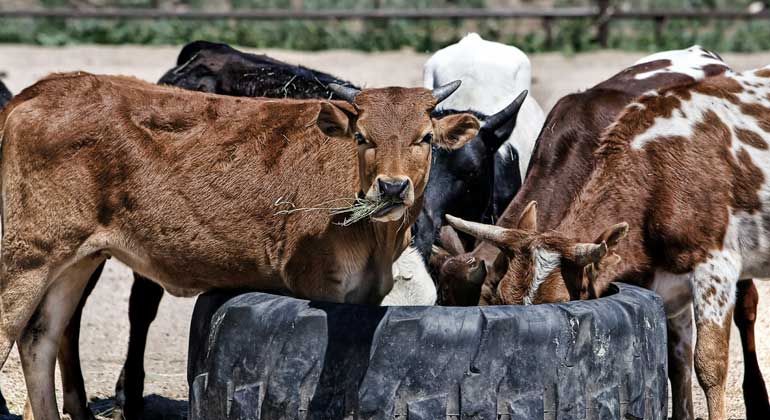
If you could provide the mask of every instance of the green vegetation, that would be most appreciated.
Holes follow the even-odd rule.
[[[0,42],[27,43],[45,45],[60,45],[80,43],[111,44],[180,44],[196,39],[219,41],[248,47],[317,50],[333,48],[349,48],[372,51],[410,47],[420,51],[432,51],[454,42],[470,31],[477,31],[484,37],[515,45],[527,52],[555,50],[571,53],[597,49],[595,22],[591,20],[558,20],[553,23],[551,45],[547,41],[546,34],[539,20],[512,21],[489,19],[471,21],[445,20],[421,21],[396,20],[384,21],[238,21],[118,20],[0,19]],[[653,21],[614,21],[610,24],[609,47],[630,50],[653,50],[682,48],[696,43],[717,51],[751,52],[770,49],[770,22],[763,20],[756,21],[676,20],[667,21],[661,36],[656,38]],[[303,0],[304,9],[368,9],[377,6],[387,9],[437,7],[485,7],[486,0]],[[745,7],[750,1],[698,0],[632,0],[623,3],[636,10],[654,8],[678,8],[707,9],[715,7]],[[229,0],[227,4],[234,9],[273,8],[288,8],[297,3],[290,0]],[[115,7],[151,7],[158,0],[113,0],[108,3]],[[44,7],[65,7],[68,0],[40,0]],[[207,0],[188,0],[183,2],[190,8],[207,8]],[[588,0],[561,0],[556,2],[559,6],[587,5]]]

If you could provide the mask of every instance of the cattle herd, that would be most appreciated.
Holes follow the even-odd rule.
[[[50,75],[13,97],[3,86],[0,90],[2,243],[0,356],[4,362],[14,343],[18,346],[28,392],[24,419],[59,419],[53,372],[58,358],[64,394],[62,411],[75,420],[92,419],[80,366],[78,342],[82,309],[108,258],[115,257],[135,271],[129,304],[130,334],[128,354],[116,388],[116,418],[135,419],[141,417],[146,336],[165,290],[183,297],[214,289],[250,289],[334,302],[400,305],[530,305],[601,297],[613,280],[654,289],[662,298],[668,319],[669,374],[675,419],[693,419],[692,366],[706,395],[710,420],[723,420],[729,334],[732,319],[740,329],[745,360],[744,393],[748,419],[770,419],[770,406],[753,347],[757,294],[752,278],[770,277],[770,68],[735,73],[718,55],[698,47],[653,54],[595,86],[562,98],[546,116],[528,92],[531,81],[530,61],[520,50],[471,35],[436,53],[425,65],[424,88],[362,88],[328,74],[236,50],[226,45],[199,41],[184,46],[175,65],[154,85],[129,77],[71,73]]]

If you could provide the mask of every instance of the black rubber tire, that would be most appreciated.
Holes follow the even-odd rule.
[[[516,419],[665,419],[667,411],[667,383],[666,320],[660,298],[650,291],[621,284],[613,286],[615,294],[595,300],[553,305],[481,307],[378,307],[314,302],[260,293],[233,294],[211,293],[201,296],[196,303],[191,329],[188,374],[190,389],[190,415],[192,420],[254,419],[406,419],[410,420],[465,419],[511,420]]]

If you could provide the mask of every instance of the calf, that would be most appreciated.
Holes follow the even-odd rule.
[[[455,202],[450,211],[465,208],[469,210],[459,214],[471,220],[490,221],[481,214],[490,211],[490,199],[494,204],[492,185],[515,185],[499,174],[515,164],[493,164],[493,154],[514,129],[522,96],[492,116],[472,111],[484,124],[477,138],[457,150],[445,150],[434,146],[430,178],[425,194],[427,203],[414,226],[415,246],[423,257],[428,255],[435,238],[433,219],[441,220],[449,203]],[[292,96],[325,98],[338,96],[324,86],[329,83],[337,83],[350,87],[355,86],[326,73],[284,63],[266,56],[243,53],[224,44],[196,41],[185,46],[180,53],[175,67],[167,72],[158,82],[188,89],[238,96],[262,95],[276,97]],[[161,287],[135,273],[129,305],[130,333],[127,357],[116,386],[116,415],[131,420],[139,417],[143,406],[144,350],[149,327],[155,317],[163,292]],[[88,419],[93,416],[88,408],[84,383],[79,363],[79,326],[83,307],[100,274],[101,268],[95,272],[63,337],[59,355],[64,393],[64,412],[76,419]],[[435,304],[436,292],[432,280],[416,254],[407,250],[394,264],[395,279],[393,293],[383,300],[384,305]],[[433,114],[436,119],[464,112],[455,110],[443,110]]]
[[[697,47],[685,50],[660,53],[641,60],[635,65],[583,92],[566,96],[559,101],[549,115],[535,147],[530,172],[521,190],[497,224],[502,227],[517,227],[519,216],[530,201],[538,201],[537,224],[541,230],[554,229],[564,216],[570,204],[587,180],[595,165],[594,155],[601,134],[624,108],[640,95],[651,89],[681,86],[703,78],[720,75],[729,68],[715,55]],[[445,304],[466,305],[502,303],[498,292],[498,280],[508,267],[503,262],[495,269],[495,262],[500,250],[488,242],[481,242],[473,252],[450,258],[444,263],[438,276],[439,302]],[[735,320],[741,332],[746,370],[744,377],[744,394],[748,419],[762,419],[770,416],[767,394],[754,350],[753,333],[757,296],[752,280],[742,280],[739,284],[738,300],[744,304],[735,311]],[[677,418],[692,417],[692,405],[690,400],[674,408]],[[674,387],[688,388],[689,378],[682,383],[674,382]],[[683,374],[671,370],[672,379],[679,381]]]
[[[519,216],[529,201],[536,201],[541,205],[537,223],[544,229],[551,229],[560,221],[574,196],[578,193],[594,168],[594,157],[600,135],[624,108],[640,95],[652,89],[679,86],[702,78],[721,74],[728,69],[727,65],[710,53],[697,46],[689,49],[664,52],[646,58],[606,80],[582,92],[568,95],[560,99],[551,111],[536,142],[529,172],[519,192],[503,214],[498,224],[504,227],[515,227]],[[481,296],[481,282],[487,281],[487,286],[495,287],[497,277],[493,275],[493,264],[500,250],[486,242],[481,242],[472,253],[460,255],[447,262],[438,275],[439,299],[441,304],[456,305],[462,300],[472,304],[493,304],[495,296],[488,293],[492,290],[486,286]],[[453,292],[466,287],[467,279],[463,273],[468,274],[478,280],[471,296]]]
[[[267,56],[244,53],[223,44],[201,41],[195,41],[185,46],[180,53],[175,67],[167,72],[158,83],[172,85],[188,89],[238,96],[252,96],[308,98],[339,98],[327,85],[333,83],[353,87],[353,85],[328,74],[275,60]],[[155,317],[163,294],[163,288],[135,272],[129,303],[130,334],[127,356],[116,385],[114,417],[129,420],[140,418],[143,407],[144,353],[149,328]],[[83,307],[100,276],[101,265],[94,273],[62,338],[58,359],[61,371],[64,394],[63,411],[76,420],[86,420],[94,418],[87,404],[87,396],[80,366],[79,349],[79,330]],[[394,288],[382,302],[388,305],[433,305],[436,299],[435,285],[419,255],[409,248],[394,262]],[[442,149],[434,147],[433,154],[440,153]]]
[[[507,268],[496,290],[503,304],[531,304],[587,298],[601,295],[611,280],[620,280],[652,289],[662,295],[669,319],[670,371],[688,378],[693,355],[691,344],[691,305],[694,310],[697,339],[694,352],[695,371],[707,398],[710,420],[723,420],[730,325],[739,278],[770,276],[770,146],[770,66],[760,70],[737,73],[731,71],[680,86],[665,88],[646,93],[626,107],[599,140],[595,168],[575,199],[570,203],[564,216],[551,231],[538,229],[537,209],[533,201],[524,210],[515,228],[485,225],[448,217],[454,227],[499,247]],[[692,417],[689,381],[672,377],[675,418]]]
[[[335,86],[346,102],[241,99],[195,93],[151,85],[131,78],[74,73],[53,75],[24,90],[0,114],[3,138],[2,174],[3,222],[0,350],[4,361],[14,342],[18,343],[30,402],[26,412],[38,419],[59,419],[54,393],[53,374],[59,339],[93,271],[110,255],[177,295],[187,296],[214,288],[253,288],[306,298],[342,302],[379,303],[393,285],[392,264],[409,241],[409,225],[419,212],[431,161],[431,143],[456,149],[472,139],[479,129],[478,119],[467,113],[436,120],[430,116],[436,104],[451,94],[460,82],[433,90],[396,88],[358,90]],[[276,202],[291,202],[300,207],[313,207],[357,196],[378,204],[379,209],[367,220],[341,227],[343,216],[320,212],[277,213]]]
[[[511,85],[500,82],[495,90],[505,92],[505,96],[496,98],[494,102],[467,101],[454,103],[452,108],[444,108],[434,114],[435,119],[468,112],[473,113],[483,124],[478,138],[458,150],[445,150],[434,147],[429,183],[425,193],[425,206],[414,227],[414,245],[426,261],[428,257],[445,212],[451,211],[471,220],[492,222],[498,217],[520,185],[517,168],[519,163],[517,151],[508,140],[513,132],[521,133],[520,125],[530,127],[542,123],[542,111],[538,114],[532,112],[519,123],[517,117],[523,98],[519,84]],[[352,84],[325,73],[281,62],[266,56],[243,53],[224,44],[196,41],[182,48],[176,66],[167,72],[158,82],[184,88],[228,95],[308,98],[330,97],[333,93],[324,87],[331,82],[354,88]],[[430,59],[427,65],[437,74],[446,75],[452,62],[429,64],[435,61]],[[528,71],[516,77],[528,79],[521,86],[529,86]],[[495,158],[495,152],[504,150],[504,154]],[[530,144],[535,137],[534,132],[530,138]],[[478,69],[475,76],[480,75],[482,70]],[[477,110],[476,106],[483,107],[483,111]],[[525,105],[533,100],[525,99]]]

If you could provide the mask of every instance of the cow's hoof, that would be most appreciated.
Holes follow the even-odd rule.
[[[285,420],[300,418],[342,419],[352,416],[369,419],[402,418],[411,420],[455,418],[518,419],[665,419],[667,413],[666,324],[661,298],[648,290],[622,284],[612,286],[613,294],[599,299],[550,305],[474,307],[383,307],[315,302],[261,293],[246,293],[233,298],[217,291],[198,298],[191,325],[188,371],[191,417],[200,420],[242,419]]]

